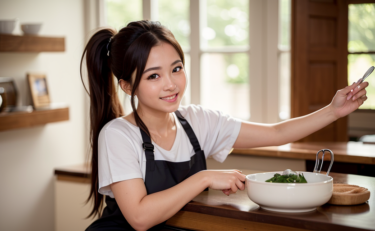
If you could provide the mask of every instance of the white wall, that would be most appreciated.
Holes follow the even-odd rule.
[[[53,123],[44,126],[0,132],[0,183],[1,187],[0,202],[0,230],[13,231],[29,230],[48,231],[54,230],[54,168],[69,165],[81,163],[85,161],[88,144],[86,140],[85,125],[86,121],[85,116],[84,93],[79,74],[79,62],[83,49],[85,36],[84,29],[84,0],[0,0],[0,19],[7,19],[18,18],[19,22],[43,22],[40,35],[65,36],[66,40],[66,51],[53,53],[0,53],[0,77],[14,77],[20,94],[20,104],[27,105],[31,103],[26,86],[26,72],[46,72],[52,102],[66,102],[70,108],[70,120],[65,122]],[[18,24],[14,34],[21,34]]]

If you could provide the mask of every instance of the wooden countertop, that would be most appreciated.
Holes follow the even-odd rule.
[[[276,225],[278,227],[261,227],[261,229],[281,230],[286,227],[286,230],[324,230],[328,231],[337,230],[375,230],[375,178],[363,176],[333,173],[329,173],[334,179],[334,183],[338,183],[353,184],[368,188],[372,194],[368,202],[360,205],[348,206],[341,206],[326,204],[320,207],[315,211],[306,213],[292,214],[270,212],[262,209],[248,198],[246,190],[238,192],[229,196],[224,195],[221,191],[211,190],[203,192],[196,197],[189,203],[174,217],[169,220],[168,224],[186,228],[205,229],[204,227],[219,225],[224,227],[228,224],[226,229],[230,229],[229,225],[235,225],[244,221],[254,224],[259,223]],[[189,218],[189,225],[193,216],[189,213],[199,214],[202,216],[209,215],[221,218],[216,220],[211,224],[198,224],[187,226]],[[243,170],[243,174],[250,174],[256,172],[249,170]],[[227,219],[229,220],[223,223],[220,221]]]
[[[375,144],[364,144],[361,142],[309,142],[307,143],[292,143],[280,146],[264,147],[260,148],[240,149],[233,149],[232,154],[236,154],[245,155],[274,157],[296,159],[315,160],[317,152],[322,149],[329,149],[333,151],[334,155],[335,162],[339,162],[354,163],[375,165]],[[325,160],[329,160],[331,158],[327,154]]]
[[[346,174],[329,173],[334,179],[334,183],[340,183],[353,184],[368,188],[371,193],[370,198],[368,202],[360,205],[350,206],[337,206],[327,204],[317,208],[317,210],[309,213],[292,214],[276,213],[264,210],[250,200],[247,195],[246,191],[239,191],[235,194],[228,196],[224,195],[221,191],[211,190],[203,192],[196,197],[189,203],[178,213],[168,221],[168,224],[173,225],[178,227],[202,230],[248,230],[249,225],[260,230],[275,230],[279,231],[286,230],[324,230],[328,231],[337,230],[375,230],[375,178],[363,176]],[[89,178],[90,174],[86,165],[79,165],[70,167],[56,169],[54,173],[58,176],[64,176]],[[256,172],[251,170],[243,170],[243,174],[250,174]]]

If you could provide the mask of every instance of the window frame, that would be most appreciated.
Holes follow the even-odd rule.
[[[349,5],[354,4],[374,4],[375,2],[374,0],[348,0],[347,5],[348,11],[349,13]],[[350,52],[348,48],[347,58],[350,55],[359,55],[364,54],[375,55],[375,51],[373,50],[372,50],[365,52]],[[375,113],[375,109],[357,109],[356,111],[371,113]],[[349,72],[347,78],[348,79],[349,77]],[[349,32],[349,27],[348,29],[348,34]],[[349,18],[349,15],[348,16]]]
[[[217,53],[221,54],[234,53],[246,53],[249,57],[249,72],[250,110],[251,116],[250,121],[254,122],[271,123],[280,122],[279,113],[279,59],[281,52],[291,52],[285,50],[279,49],[278,45],[279,31],[279,1],[271,0],[249,0],[249,44],[247,48],[238,48],[234,47],[202,49],[200,45],[201,20],[204,16],[203,14],[206,0],[190,0],[189,14],[190,30],[190,50],[184,50],[185,54],[190,54],[190,70],[187,71],[190,76],[190,103],[195,104],[200,104],[201,100],[201,58],[204,53]],[[143,19],[157,20],[158,16],[158,0],[142,0],[142,7]],[[105,0],[97,0],[101,9],[97,11],[101,25],[105,24]]]
[[[348,135],[350,139],[355,140],[365,135],[369,135],[374,134],[375,130],[375,127],[373,123],[369,123],[367,118],[368,118],[370,114],[371,117],[375,116],[375,110],[373,109],[358,109],[352,113],[348,116]],[[347,5],[348,9],[350,4],[359,4],[374,3],[374,0],[347,0]],[[375,54],[375,51],[361,52],[350,52],[348,49],[348,56],[354,54],[354,55],[367,54]],[[347,76],[348,80],[349,76]]]
[[[374,0],[348,0],[348,5],[347,3],[348,11],[349,13],[349,5],[354,4],[374,4],[375,2]],[[364,54],[375,55],[375,51],[373,50],[372,50],[365,52],[351,52],[348,48],[347,57],[349,57],[349,55],[360,55]],[[357,109],[356,111],[371,113],[375,113],[375,109]],[[349,78],[349,72],[348,74],[347,79]],[[349,32],[349,27],[348,29],[348,34]],[[349,15],[348,16],[349,18]]]

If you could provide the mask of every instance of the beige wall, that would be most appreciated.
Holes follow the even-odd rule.
[[[18,18],[18,22],[43,22],[40,35],[65,36],[66,40],[66,51],[57,53],[0,53],[0,77],[14,77],[21,97],[19,103],[25,105],[31,102],[29,98],[25,80],[26,72],[33,71],[46,73],[51,97],[53,102],[66,102],[70,108],[70,120],[66,122],[52,123],[44,126],[0,132],[0,183],[1,187],[0,202],[0,230],[15,231],[28,230],[49,231],[54,230],[54,167],[83,163],[85,159],[85,151],[87,147],[85,128],[84,107],[84,93],[79,74],[79,63],[84,41],[84,17],[83,0],[0,0],[0,19],[7,19]],[[20,34],[19,23],[14,34]]]
[[[230,154],[224,162],[220,163],[216,161],[212,158],[207,158],[207,169],[244,169],[264,171],[282,171],[286,169],[290,169],[298,171],[306,171],[305,160],[281,158],[269,157],[253,156],[249,156],[234,154]]]

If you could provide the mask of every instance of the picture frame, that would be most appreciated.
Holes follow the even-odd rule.
[[[16,86],[15,81],[13,78],[7,77],[0,77],[0,86],[2,94],[2,100],[1,111],[6,112],[10,111],[17,106],[17,98],[18,94]]]
[[[27,78],[31,96],[33,106],[35,109],[47,106],[50,104],[50,96],[47,82],[47,78],[45,74],[33,73],[27,73]]]

